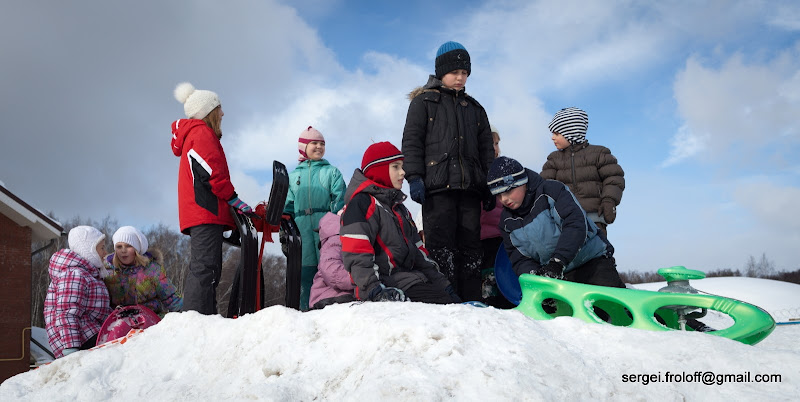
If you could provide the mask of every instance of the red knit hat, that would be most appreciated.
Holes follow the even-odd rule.
[[[371,145],[366,150],[362,159],[361,170],[367,178],[384,187],[392,188],[394,187],[390,178],[389,173],[388,165],[393,162],[399,160],[403,160],[404,156],[401,151],[389,142],[379,142]]]

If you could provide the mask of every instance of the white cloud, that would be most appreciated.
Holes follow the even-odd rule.
[[[772,25],[790,31],[800,31],[800,8],[796,2],[788,4],[773,5],[772,10],[774,10],[772,15],[768,22]]]
[[[662,162],[662,167],[667,167],[676,164],[683,160],[694,156],[706,150],[708,142],[708,135],[698,134],[692,133],[688,127],[685,125],[680,127],[678,132],[671,141],[671,148],[669,156],[666,161]]]
[[[733,190],[734,199],[751,213],[759,224],[775,232],[779,232],[800,237],[800,214],[795,213],[797,203],[800,198],[800,187],[785,185],[776,185],[767,177],[759,177],[749,178],[738,183]]]
[[[674,90],[678,113],[685,123],[673,140],[669,162],[676,162],[675,156],[689,157],[697,154],[686,154],[682,148],[685,142],[706,142],[715,146],[707,148],[709,157],[739,162],[740,154],[754,155],[754,150],[763,147],[774,147],[783,142],[796,145],[800,140],[800,129],[797,124],[797,112],[800,108],[800,98],[798,94],[798,71],[800,67],[800,48],[795,47],[780,54],[772,60],[761,63],[754,62],[746,63],[740,53],[725,59],[718,68],[707,66],[697,57],[688,58],[684,69],[675,77]],[[780,148],[774,151],[780,153]]]

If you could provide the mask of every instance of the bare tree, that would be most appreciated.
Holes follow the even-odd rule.
[[[774,263],[766,257],[766,253],[762,253],[761,258],[757,261],[751,254],[745,267],[745,276],[750,277],[764,278],[775,274],[775,270]]]

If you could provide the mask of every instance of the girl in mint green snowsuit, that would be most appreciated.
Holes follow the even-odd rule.
[[[290,173],[289,187],[284,212],[293,216],[301,233],[302,249],[302,268],[301,279],[300,308],[303,312],[309,309],[309,294],[319,260],[319,234],[315,231],[319,226],[320,219],[328,212],[337,213],[344,205],[345,182],[340,171],[323,158],[325,151],[325,139],[319,131],[310,126],[300,134],[298,146],[300,155],[298,159],[300,162],[295,170]]]

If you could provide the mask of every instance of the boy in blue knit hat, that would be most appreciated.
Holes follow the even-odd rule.
[[[427,84],[412,91],[408,96],[411,100],[403,133],[402,151],[405,156],[405,169],[412,199],[422,205],[427,250],[463,300],[476,301],[481,299],[481,264],[480,221],[481,203],[486,211],[494,208],[496,198],[489,194],[486,184],[486,175],[494,157],[493,139],[487,115],[483,107],[465,92],[465,84],[471,72],[471,58],[464,46],[456,42],[445,42],[437,51],[435,62],[435,75],[430,75]]]

